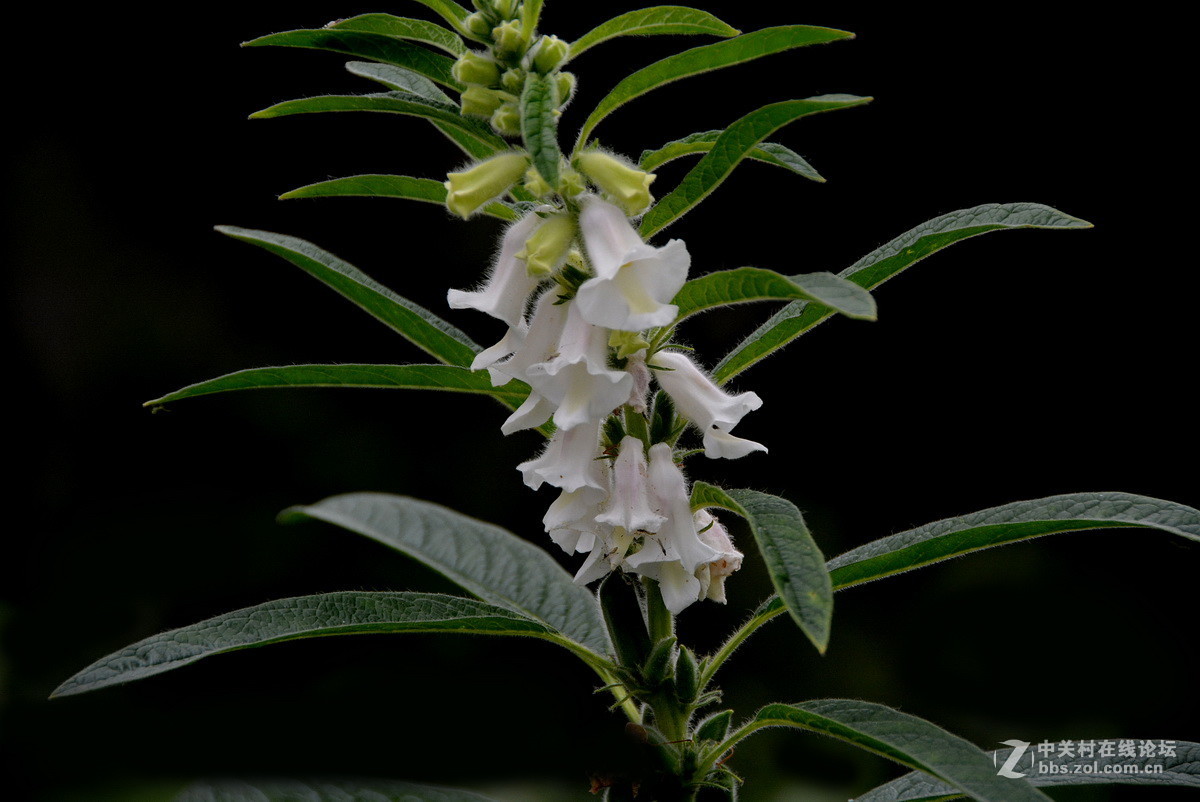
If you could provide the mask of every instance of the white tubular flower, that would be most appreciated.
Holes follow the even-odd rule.
[[[665,443],[658,443],[650,448],[649,481],[659,511],[668,519],[655,535],[646,535],[642,549],[624,561],[631,570],[658,580],[665,605],[675,614],[700,598],[705,589],[696,575],[699,568],[720,558],[720,552],[703,542],[697,532],[690,505],[685,478],[674,462],[671,447]]]
[[[600,528],[595,524],[595,519],[607,497],[605,492],[593,487],[585,486],[574,491],[562,491],[559,496],[550,506],[543,518],[544,528],[554,542],[568,553],[591,551],[593,547],[593,537]]]
[[[706,510],[698,510],[694,516],[694,522],[700,539],[719,553],[718,558],[700,567],[696,573],[701,585],[701,599],[708,599],[722,604],[726,603],[724,582],[726,578],[741,567],[744,555],[735,548],[727,531],[719,521]]]
[[[526,372],[530,366],[551,359],[557,351],[567,317],[567,304],[557,303],[559,292],[558,287],[552,286],[539,297],[522,341],[507,360],[489,366],[493,386],[502,386],[513,378],[527,381]]]
[[[548,421],[556,410],[555,404],[533,389],[526,399],[504,422],[501,427],[502,434],[507,435],[526,429],[539,427]]]
[[[655,378],[664,391],[668,393],[679,412],[702,430],[705,454],[709,458],[738,458],[755,451],[767,451],[766,447],[756,442],[735,437],[728,433],[746,414],[761,407],[762,401],[754,392],[747,392],[734,396],[724,392],[687,357],[677,352],[661,351],[651,359],[651,364],[667,368],[656,372]]]
[[[581,317],[574,302],[566,304],[567,314],[555,355],[547,361],[526,368],[525,377],[534,390],[557,405],[553,417],[556,425],[564,430],[602,419],[629,398],[633,385],[633,377],[625,371],[609,369],[607,365],[608,332],[589,323]]]
[[[541,455],[517,466],[522,473],[525,484],[536,491],[544,482],[570,492],[575,491],[586,486],[607,491],[609,481],[603,472],[605,468],[600,459],[599,440],[600,420],[593,425],[579,426],[569,430],[558,429]]]
[[[480,370],[491,367],[495,363],[512,355],[523,343],[528,328],[523,320],[518,327],[509,327],[508,331],[500,341],[478,353],[472,362],[471,370]]]
[[[618,457],[613,464],[611,491],[602,511],[594,516],[594,520],[598,523],[621,528],[629,532],[657,532],[666,522],[666,518],[653,510],[650,503],[646,461],[642,440],[632,436],[626,436],[619,445]]]
[[[620,208],[592,195],[584,199],[580,216],[580,226],[591,265],[596,275],[580,286],[576,299],[585,318],[595,325],[626,331],[640,331],[651,327],[670,325],[678,313],[678,307],[669,303],[686,281],[690,258],[683,240],[672,240],[659,249],[645,243]]]
[[[524,262],[517,258],[517,254],[523,249],[526,241],[538,226],[540,219],[533,213],[527,215],[509,228],[503,239],[500,252],[485,283],[480,289],[472,291],[450,290],[447,295],[449,306],[454,309],[473,308],[497,318],[514,328],[521,326],[528,297],[538,283],[538,277],[528,275]]]

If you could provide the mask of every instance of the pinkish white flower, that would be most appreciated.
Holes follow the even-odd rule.
[[[756,442],[736,437],[729,433],[747,413],[761,407],[762,402],[757,394],[750,392],[734,395],[724,392],[688,357],[677,352],[661,351],[650,360],[651,364],[667,369],[656,371],[655,378],[664,391],[669,395],[677,410],[702,431],[705,455],[711,458],[738,458],[755,451],[767,451],[766,447]]]

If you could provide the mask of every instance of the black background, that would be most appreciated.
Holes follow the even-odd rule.
[[[445,309],[444,290],[474,283],[500,229],[491,221],[456,222],[440,209],[385,200],[274,201],[279,192],[326,178],[374,171],[438,177],[462,159],[428,124],[388,115],[332,115],[246,122],[248,113],[292,96],[375,90],[342,70],[336,54],[236,46],[258,35],[373,10],[424,16],[418,4],[216,4],[141,12],[27,8],[9,21],[3,239],[10,475],[0,585],[0,733],[5,791],[22,799],[155,799],[194,775],[379,776],[482,787],[510,800],[540,799],[527,781],[551,788],[546,799],[585,799],[588,774],[619,768],[626,745],[589,672],[549,644],[425,636],[307,641],[218,658],[169,675],[83,697],[45,702],[54,685],[93,659],[155,632],[270,598],[341,589],[451,589],[443,580],[376,545],[328,527],[275,525],[277,510],[348,490],[387,490],[444,503],[547,544],[539,520],[552,495],[526,490],[513,466],[538,448],[535,435],[499,436],[502,409],[478,398],[369,391],[270,392],[193,400],[153,417],[139,403],[191,382],[245,367],[293,363],[422,361],[420,352],[286,263],[210,230],[225,223],[305,236],[488,343],[501,333],[489,318]],[[830,181],[821,186],[756,163],[741,167],[714,196],[665,233],[688,241],[695,274],[752,263],[787,273],[837,269],[932,216],[986,202],[1039,201],[1094,222],[1094,231],[992,233],[940,253],[879,290],[880,322],[832,321],[734,382],[766,401],[738,430],[772,449],[736,462],[694,462],[693,477],[783,494],[800,506],[827,554],[931,520],[1020,499],[1084,490],[1123,490],[1197,505],[1193,214],[1179,116],[1186,89],[1171,21],[1135,22],[1077,3],[1040,4],[1001,14],[927,3],[908,13],[817,1],[792,12],[719,1],[705,6],[742,29],[797,22],[855,30],[859,39],[792,52],[662,89],[617,112],[596,131],[608,147],[628,154],[732,121],[766,102],[840,91],[877,97],[870,106],[802,120],[772,138],[802,152]],[[834,696],[869,698],[930,719],[990,749],[1000,741],[1116,737],[1200,739],[1194,602],[1200,547],[1155,532],[1073,534],[986,553],[838,594],[832,646],[821,659],[787,621],[773,622],[728,666],[726,700],[743,714],[768,701]],[[745,799],[844,799],[896,774],[894,766],[826,739],[772,731],[741,747],[731,765],[749,779]],[[570,132],[619,76],[697,40],[649,39],[612,41],[579,58],[580,93],[563,122]],[[680,621],[688,642],[710,649],[770,590],[752,552],[724,607],[696,605]],[[710,365],[768,312],[759,305],[695,320],[684,335]],[[549,2],[543,28],[571,39],[632,5]],[[1063,799],[1172,799],[1180,792],[1089,789]],[[661,169],[655,189],[662,196],[688,169],[683,161]]]

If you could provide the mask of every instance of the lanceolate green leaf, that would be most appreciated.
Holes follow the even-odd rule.
[[[848,587],[906,571],[973,551],[1051,534],[1106,528],[1132,528],[1155,529],[1200,542],[1200,511],[1174,502],[1119,492],[1097,492],[1059,495],[1031,501],[1015,502],[935,522],[868,543],[830,560],[828,565],[837,588]]]
[[[1027,775],[1029,782],[1037,787],[1112,784],[1191,787],[1200,789],[1200,744],[1166,739],[1123,739],[1139,747],[1138,753],[1132,756],[1116,754],[1120,740],[1112,739],[1107,741],[1115,754],[1108,756],[1093,755],[1070,758],[1039,755],[1036,748],[1030,748],[1027,756],[1013,769]],[[856,798],[856,802],[938,802],[963,798],[956,788],[918,771],[909,773]],[[994,765],[1003,765],[1013,750],[997,750],[989,753]],[[1055,773],[1042,773],[1031,765],[1034,760],[1056,767]],[[1151,756],[1141,756],[1140,746],[1147,743],[1154,745],[1155,753]],[[1171,744],[1168,755],[1161,752],[1164,744]],[[1097,749],[1106,739],[1093,739]]]
[[[336,28],[322,28],[287,31],[269,35],[246,42],[243,46],[278,46],[325,50],[393,65],[412,70],[438,83],[456,90],[465,88],[451,75],[452,59],[388,35],[358,30],[340,30]]]
[[[505,530],[437,505],[410,498],[376,493],[357,493],[335,496],[313,505],[290,508],[280,515],[283,522],[309,518],[328,522],[385,544],[433,568],[482,600],[503,606],[540,621],[597,654],[610,651],[597,599],[585,588],[574,583],[572,577],[544,550]]]
[[[967,741],[927,721],[878,704],[855,700],[827,699],[791,705],[775,704],[765,706],[741,732],[741,737],[763,727],[788,726],[825,734],[935,776],[980,802],[1050,802],[1049,798],[1026,781],[999,776],[989,755]]]
[[[541,177],[552,187],[558,186],[561,153],[557,140],[557,118],[555,113],[559,105],[554,81],[531,71],[526,78],[520,102],[522,139],[534,165]]]
[[[506,143],[478,122],[466,118],[459,114],[456,107],[436,102],[405,92],[391,92],[363,95],[335,96],[320,96],[283,102],[254,113],[250,118],[257,119],[275,118],[299,114],[329,112],[368,111],[400,114],[419,117],[454,128],[464,136],[475,140],[484,152],[490,153],[507,148]]]
[[[1091,224],[1040,204],[1013,203],[1009,204],[986,204],[950,213],[926,222],[870,253],[838,275],[868,289],[872,289],[922,259],[955,242],[987,232],[1027,228],[1076,229],[1090,228]],[[776,313],[722,359],[714,371],[715,378],[722,384],[828,318],[829,310],[795,301]]]
[[[798,118],[818,113],[852,107],[867,103],[871,99],[845,95],[829,95],[801,100],[786,101],[765,106],[737,120],[721,133],[710,149],[685,177],[677,187],[658,201],[643,218],[640,228],[643,237],[648,238],[679,218],[710,194],[761,141],[781,127]]]
[[[457,31],[466,34],[463,23],[470,13],[462,6],[452,0],[414,0],[431,9],[449,23]]]
[[[410,70],[392,65],[374,62],[352,61],[345,64],[346,69],[353,74],[377,82],[393,90],[416,95],[422,98],[456,108],[454,101],[431,80]]]
[[[280,196],[281,200],[288,199],[349,196],[394,198],[421,201],[441,205],[445,204],[447,191],[442,181],[405,176],[372,174],[347,177],[320,182],[295,189]],[[483,213],[502,220],[513,221],[518,218],[518,212],[502,203],[496,202],[488,205],[483,209]]]
[[[441,106],[447,111],[460,117],[457,104],[432,81],[410,70],[388,64],[353,61],[345,65],[347,70],[353,74],[378,82],[395,91],[412,94]],[[450,124],[429,118],[430,123],[466,153],[476,159],[484,159],[496,154],[502,142],[494,138],[481,126],[472,123],[464,127],[460,121]]]
[[[785,499],[751,490],[725,490],[698,481],[693,485],[692,508],[717,507],[727,509],[744,518],[749,524],[776,590],[799,627],[822,654],[827,647],[832,616],[833,594],[829,575],[825,567],[824,558],[812,537],[798,509]]]
[[[1015,502],[935,522],[871,542],[838,556],[827,563],[835,591],[904,572],[972,552],[1051,534],[1114,528],[1153,529],[1200,542],[1200,510],[1170,501],[1120,492],[1093,492],[1058,495],[1034,500]],[[765,621],[786,609],[777,598],[764,604],[754,616]]]
[[[146,402],[143,406],[156,407],[186,399],[233,391],[290,388],[322,388],[341,387],[356,388],[434,390],[469,393],[490,396],[511,407],[522,404],[530,389],[521,382],[514,380],[501,387],[493,387],[487,372],[450,365],[326,364],[312,364],[246,369],[187,386],[157,399]]]
[[[683,6],[661,5],[627,12],[603,23],[571,43],[570,54],[572,59],[594,46],[619,36],[680,35],[710,35],[722,37],[738,36],[739,31],[707,12]]]
[[[338,30],[348,30],[377,34],[421,42],[438,48],[454,56],[462,55],[467,49],[460,37],[456,34],[428,21],[397,16],[381,13],[368,13],[331,23],[325,29]]]
[[[383,780],[364,781],[328,780],[308,782],[285,780],[249,783],[231,780],[222,780],[216,782],[200,781],[186,788],[173,802],[299,802],[443,802],[497,802],[491,798],[473,792],[455,789]]]
[[[595,126],[613,111],[628,102],[656,88],[680,79],[745,62],[798,47],[853,37],[846,31],[808,26],[794,25],[763,29],[720,42],[691,49],[666,58],[637,71],[620,82],[597,106],[585,122],[579,134],[575,147],[576,152],[586,144]]]
[[[852,318],[866,320],[876,320],[876,308],[874,300],[869,293],[858,285],[829,273],[818,273],[787,276],[762,268],[744,267],[731,270],[715,272],[687,281],[672,302],[680,308],[675,324],[694,314],[716,307],[754,301],[806,299]]]
[[[426,352],[445,363],[465,367],[470,365],[480,347],[462,332],[426,309],[398,295],[376,282],[348,263],[304,240],[275,233],[219,225],[218,231],[229,236],[258,246],[282,257],[332,288]]]
[[[723,132],[723,128],[704,132],[699,132],[669,143],[656,150],[644,150],[638,164],[645,171],[652,171],[673,160],[691,155],[701,155],[709,152]],[[781,167],[811,180],[824,183],[825,179],[801,156],[785,146],[775,143],[761,143],[746,153],[745,158]]]
[[[554,632],[544,624],[506,608],[475,600],[439,594],[396,592],[341,592],[278,600],[231,612],[139,641],[92,664],[62,684],[52,696],[73,695],[160,674],[214,655],[285,641],[335,635],[446,632],[530,636],[553,640]]]

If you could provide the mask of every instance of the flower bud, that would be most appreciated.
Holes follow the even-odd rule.
[[[492,59],[482,54],[468,51],[455,62],[452,68],[452,74],[455,79],[465,84],[474,84],[489,87],[495,86],[499,83],[500,73],[498,64]]]
[[[518,103],[510,101],[501,104],[491,116],[490,123],[493,129],[498,133],[504,136],[513,137],[520,135],[520,116]]]
[[[555,190],[545,180],[537,170],[537,169],[531,166],[527,171],[524,178],[524,188],[536,197],[540,198],[550,194]]]
[[[523,90],[526,75],[526,71],[520,68],[513,68],[504,72],[500,78],[500,85],[504,90],[518,96]]]
[[[652,199],[648,188],[657,176],[645,172],[622,160],[599,150],[592,150],[578,156],[575,163],[577,168],[629,215],[638,215],[650,206]]]
[[[492,22],[488,20],[487,16],[481,12],[477,12],[469,15],[463,20],[463,27],[472,34],[485,39],[490,38],[492,29],[494,27]]]
[[[529,165],[529,158],[522,153],[508,152],[478,163],[465,171],[449,173],[445,185],[448,191],[447,202],[448,208],[465,219],[481,206],[504,193],[514,183],[521,178]]]
[[[570,44],[553,35],[544,35],[537,42],[531,52],[533,68],[543,75],[547,75],[553,72],[566,62],[570,49]]]
[[[520,0],[493,0],[492,4],[497,15],[503,20],[509,20],[517,17],[520,9]]]
[[[609,338],[609,346],[615,349],[617,359],[627,359],[639,351],[648,348],[649,342],[636,332],[613,330]]]
[[[563,263],[577,232],[577,225],[572,215],[567,213],[559,213],[546,218],[526,241],[524,248],[517,254],[517,258],[525,260],[529,276],[548,276],[554,273]]]
[[[560,106],[564,106],[572,99],[576,86],[576,78],[574,74],[569,72],[559,72],[555,77]]]
[[[461,94],[460,98],[463,115],[475,115],[490,118],[495,111],[506,102],[515,101],[514,97],[505,92],[476,85],[470,85]]]
[[[681,646],[676,664],[675,679],[676,699],[683,704],[688,705],[695,701],[699,693],[699,667],[694,654],[687,646]]]
[[[582,175],[575,170],[568,168],[560,169],[559,182],[559,190],[562,195],[566,197],[574,197],[584,193],[587,189],[586,183]]]
[[[510,20],[493,28],[491,34],[494,45],[494,50],[501,58],[510,58],[522,55],[528,46],[522,24],[519,20]]]

